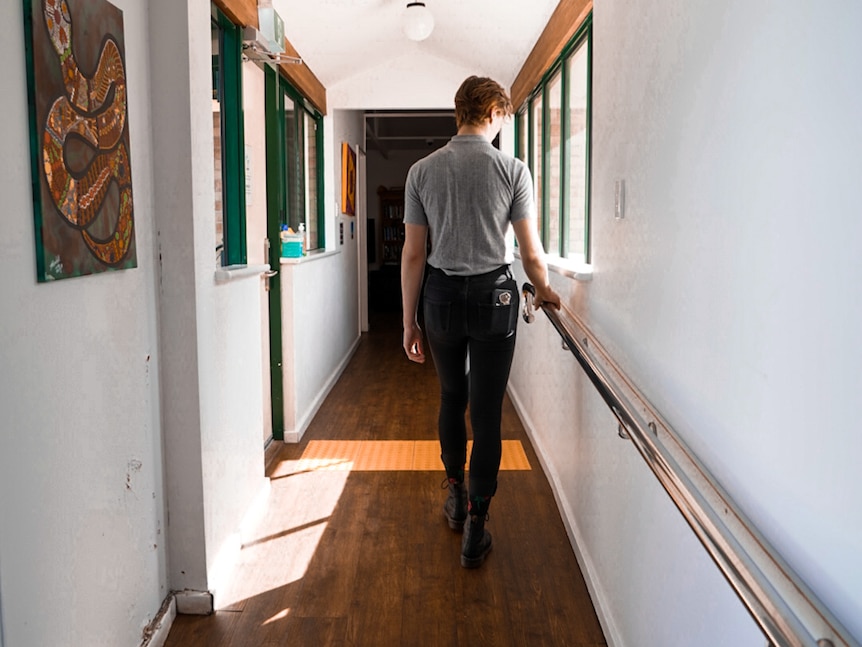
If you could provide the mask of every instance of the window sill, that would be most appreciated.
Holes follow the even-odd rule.
[[[593,272],[593,265],[569,259],[565,259],[558,256],[545,255],[549,271],[561,275],[583,282],[588,282],[592,280]],[[516,249],[515,256],[520,259],[520,255]]]
[[[558,257],[547,257],[549,270],[561,275],[566,276],[575,280],[585,282],[591,281],[593,276],[593,265],[578,261]]]
[[[340,252],[333,250],[329,251],[323,250],[316,250],[309,252],[306,256],[298,257],[280,257],[280,265],[296,265],[308,263],[326,258],[339,254]]]
[[[221,284],[260,275],[270,270],[270,266],[266,263],[261,265],[234,265],[217,268],[215,272],[215,282]]]

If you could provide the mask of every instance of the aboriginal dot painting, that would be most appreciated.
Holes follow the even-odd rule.
[[[103,0],[23,0],[27,54],[36,249],[37,279],[47,281],[136,266],[133,198],[129,148],[128,108],[122,11]]]

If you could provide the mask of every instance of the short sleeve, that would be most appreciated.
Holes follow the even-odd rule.
[[[419,176],[421,175],[415,163],[408,172],[405,187],[405,202],[404,223],[409,224],[428,226],[428,220],[421,199],[419,189]]]
[[[515,222],[523,219],[536,217],[536,209],[533,188],[532,178],[528,167],[520,159],[515,159],[513,169],[513,198],[510,213],[510,221]]]

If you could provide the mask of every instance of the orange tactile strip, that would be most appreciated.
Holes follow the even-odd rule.
[[[442,470],[439,445],[438,441],[310,441],[295,469],[299,471],[321,470],[336,471],[435,471]],[[502,448],[501,470],[532,470],[520,440],[503,440]],[[468,445],[468,457],[472,447],[472,440]]]

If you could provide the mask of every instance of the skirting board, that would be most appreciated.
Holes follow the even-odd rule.
[[[509,385],[507,391],[542,467],[547,476],[571,544],[585,579],[588,590],[609,647],[623,647],[623,643],[610,612],[611,606],[599,584],[593,563],[581,549],[582,543],[575,516],[562,487],[559,475],[553,463],[548,460],[543,446],[537,442],[533,423],[515,389]]]
[[[143,639],[140,647],[163,647],[166,641],[173,623],[177,614],[177,606],[175,597],[172,593],[163,603],[161,608],[152,621],[148,624],[143,633]]]
[[[204,591],[184,590],[175,592],[176,605],[176,609],[178,613],[190,615],[209,615],[213,613],[214,609],[214,604],[212,592]]]
[[[332,373],[311,406],[293,430],[289,430],[285,429],[283,442],[288,443],[299,443],[308,427],[316,414],[346,368],[358,348],[361,339],[361,335],[354,342],[342,361]]]

